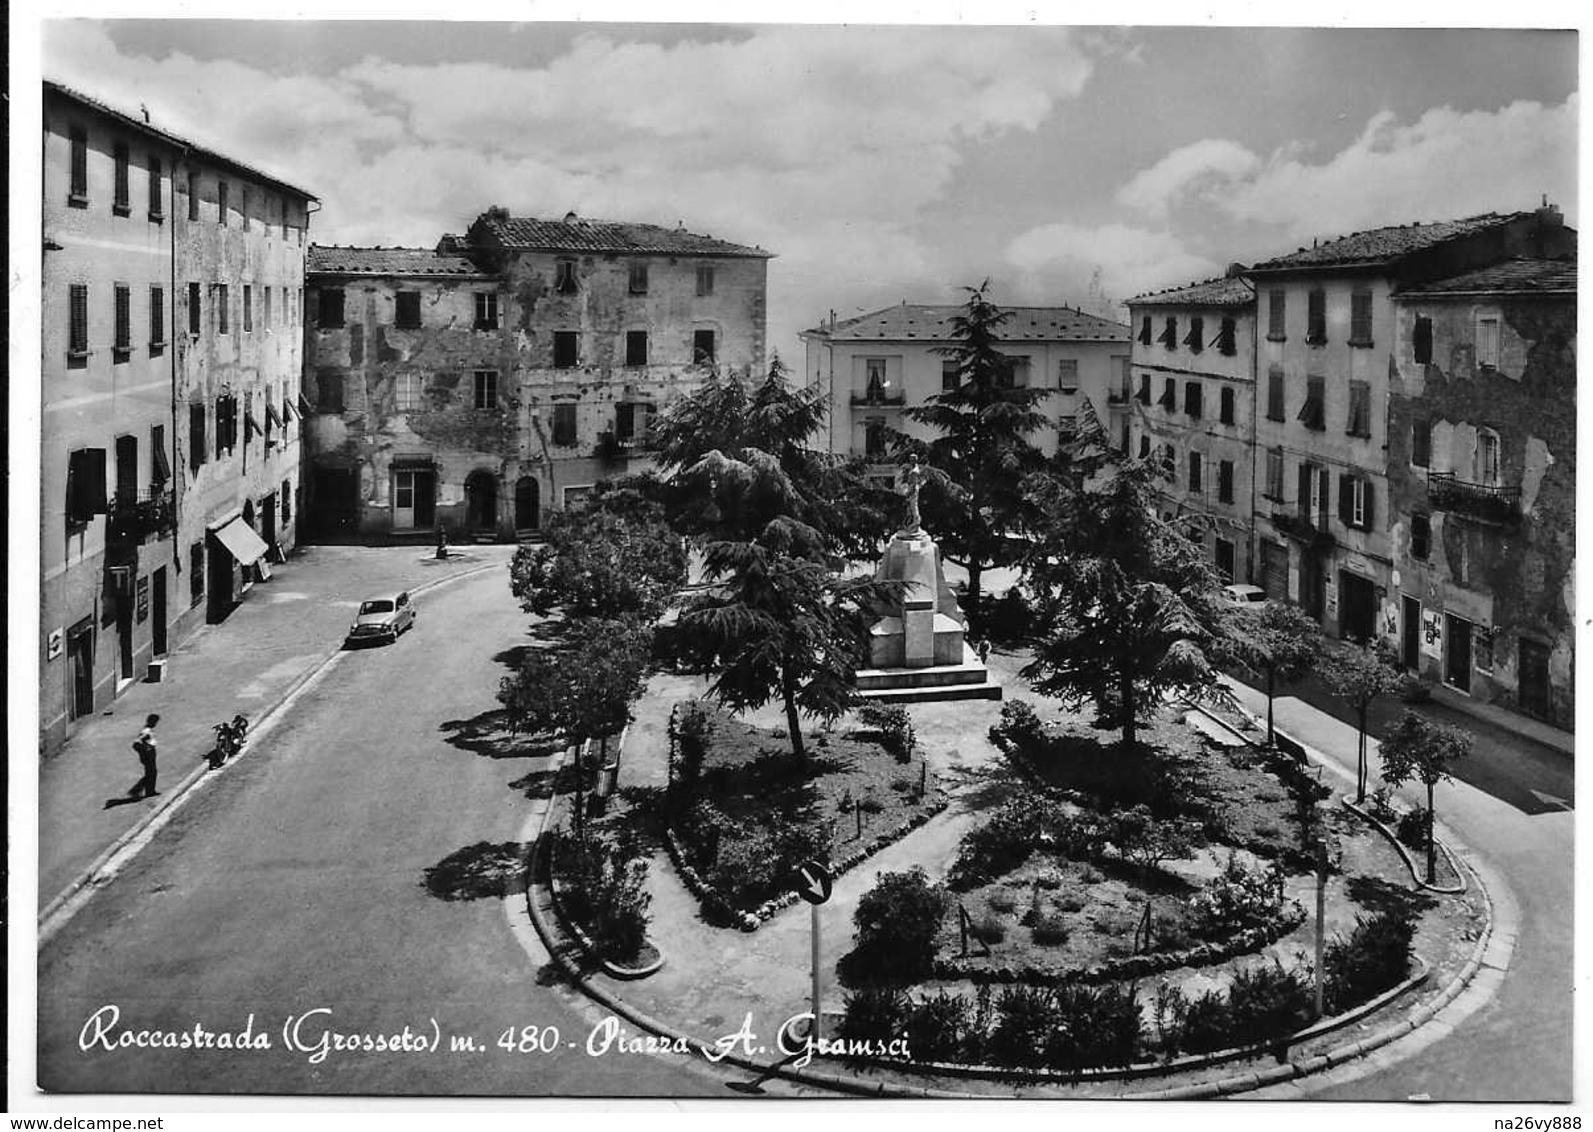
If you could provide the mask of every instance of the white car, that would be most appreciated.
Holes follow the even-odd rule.
[[[370,598],[362,601],[347,636],[347,643],[352,644],[384,640],[395,643],[399,634],[413,626],[416,614],[413,602],[406,591],[395,595]]]
[[[1223,596],[1226,601],[1232,604],[1245,607],[1254,607],[1264,605],[1268,600],[1265,591],[1259,587],[1251,584],[1236,583],[1227,585],[1222,590]]]

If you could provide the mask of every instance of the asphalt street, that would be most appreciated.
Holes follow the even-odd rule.
[[[422,602],[416,628],[392,646],[348,652],[325,677],[294,702],[286,721],[194,797],[127,868],[48,944],[39,957],[39,1084],[62,1091],[421,1095],[728,1095],[701,1058],[618,1051],[589,1057],[586,1040],[604,1015],[560,982],[530,930],[515,931],[503,899],[506,878],[522,855],[524,824],[550,789],[546,755],[506,751],[483,719],[526,624],[496,570],[438,590]],[[195,1041],[207,1048],[124,1048],[122,1041]],[[335,1034],[354,1039],[354,1049],[336,1049]]]

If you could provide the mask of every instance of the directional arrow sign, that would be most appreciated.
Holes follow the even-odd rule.
[[[803,863],[797,868],[795,882],[796,891],[801,898],[811,904],[816,905],[826,902],[831,895],[833,882],[830,872],[824,865],[812,860]]]

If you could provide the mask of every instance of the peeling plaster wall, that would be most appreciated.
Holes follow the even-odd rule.
[[[1423,610],[1455,613],[1491,631],[1491,650],[1478,650],[1484,664],[1473,666],[1470,693],[1480,700],[1520,708],[1520,641],[1532,641],[1549,648],[1550,721],[1568,730],[1574,726],[1573,652],[1574,632],[1576,380],[1574,296],[1496,296],[1459,298],[1412,296],[1400,303],[1399,375],[1391,397],[1389,476],[1400,521],[1393,534],[1402,592],[1421,601]],[[1476,436],[1483,427],[1499,434],[1500,485],[1520,488],[1520,522],[1500,524],[1432,507],[1427,471],[1453,471],[1460,480],[1475,481]],[[1476,327],[1484,317],[1500,319],[1500,362],[1496,369],[1476,365]],[[1410,345],[1417,316],[1432,319],[1433,364],[1415,364]],[[1411,465],[1412,424],[1424,420],[1432,423],[1431,469]],[[1409,515],[1430,514],[1431,552],[1425,561],[1411,553]],[[1423,655],[1421,673],[1434,680],[1444,679],[1443,659]]]

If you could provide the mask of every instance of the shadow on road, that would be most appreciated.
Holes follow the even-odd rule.
[[[506,714],[501,708],[483,712],[472,718],[444,721],[438,728],[445,733],[445,741],[457,748],[495,759],[548,757],[557,751],[557,743],[551,736],[518,734],[510,731],[507,725]]]
[[[426,870],[422,883],[432,896],[446,901],[501,899],[524,887],[527,846],[520,842],[491,843],[482,841],[458,850]]]

